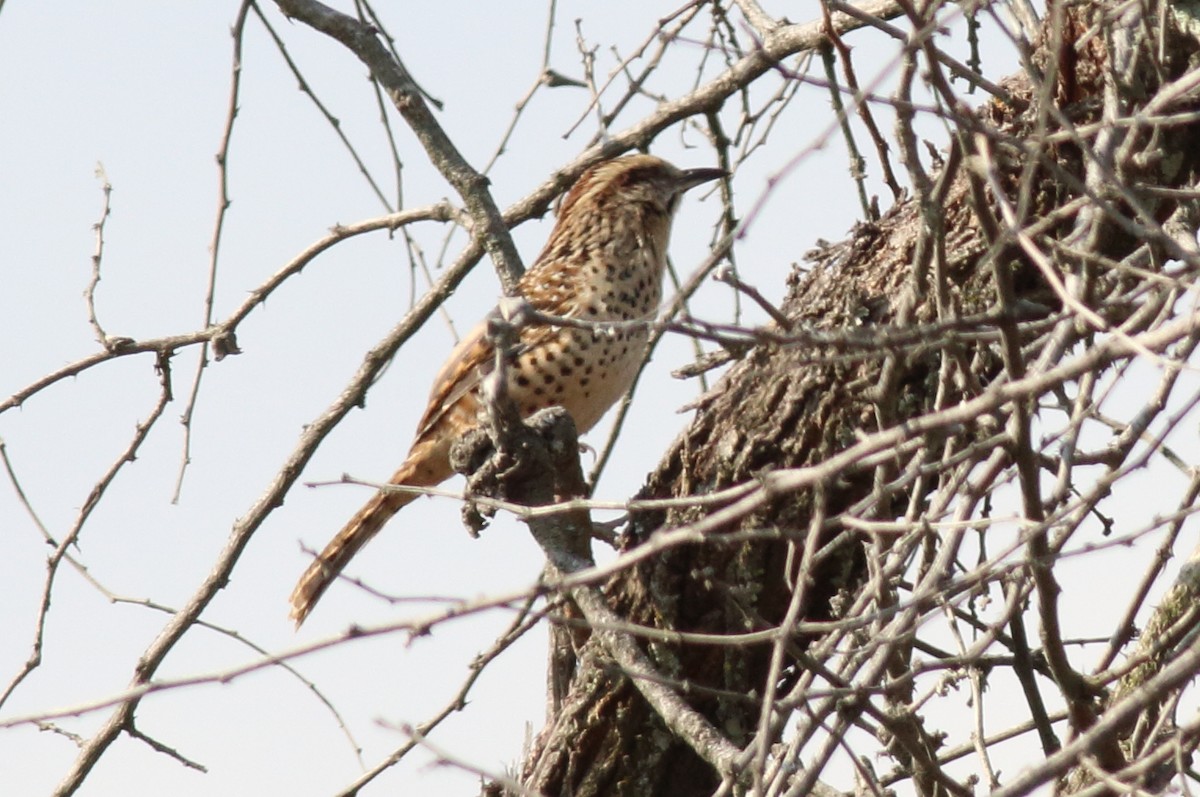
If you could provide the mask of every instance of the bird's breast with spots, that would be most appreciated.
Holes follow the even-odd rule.
[[[631,385],[643,358],[648,338],[647,329],[623,329],[591,330],[565,328],[558,331],[551,343],[520,354],[509,376],[510,394],[525,416],[550,406],[562,406],[570,412],[580,433],[590,430]]]

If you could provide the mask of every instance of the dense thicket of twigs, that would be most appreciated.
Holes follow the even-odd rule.
[[[129,690],[73,709],[0,721],[58,731],[62,717],[102,710],[105,718],[83,738],[57,793],[77,793],[119,737],[132,736],[192,767],[186,756],[138,728],[135,711],[150,693],[235,677],[368,634],[424,634],[441,622],[502,606],[523,610],[442,711],[345,789],[354,794],[422,744],[435,751],[438,723],[463,707],[478,675],[533,625],[554,623],[549,718],[510,777],[487,773],[489,793],[568,795],[834,794],[1019,795],[1052,785],[1065,794],[1155,793],[1195,786],[1192,758],[1200,737],[1191,680],[1200,667],[1200,597],[1190,520],[1200,485],[1193,411],[1200,397],[1191,354],[1200,338],[1194,286],[1200,271],[1200,5],[1162,0],[1057,3],[822,0],[815,19],[793,24],[751,0],[689,3],[659,23],[654,35],[603,84],[582,46],[586,88],[610,110],[593,144],[522,201],[501,212],[481,175],[443,131],[367,3],[350,17],[312,0],[276,0],[301,34],[330,36],[358,58],[455,192],[455,199],[335,229],[255,289],[228,317],[208,316],[204,329],[143,341],[108,335],[93,312],[108,205],[101,220],[88,310],[101,350],[19,389],[0,403],[7,413],[61,381],[125,358],[150,356],[162,379],[159,399],[64,535],[54,535],[30,661],[7,681],[0,708],[41,665],[44,627],[63,564],[87,570],[71,553],[91,513],[174,399],[172,365],[180,351],[202,350],[184,417],[188,424],[208,357],[238,354],[237,327],[320,253],[358,235],[430,221],[459,223],[472,237],[413,309],[371,352],[337,401],[310,424],[261,497],[239,517],[209,575],[182,606],[140,603],[171,618],[133,666]],[[739,168],[755,159],[800,84],[828,87],[856,166],[876,170],[892,194],[883,213],[860,181],[864,220],[845,241],[805,254],[778,308],[724,266],[717,275],[774,320],[761,328],[710,322],[672,308],[657,332],[691,335],[709,347],[688,375],[731,362],[628,509],[615,560],[595,567],[581,541],[591,527],[586,500],[525,516],[549,556],[544,582],[518,595],[486,596],[427,617],[361,630],[212,676],[166,681],[158,672],[228,582],[249,542],[292,489],[312,454],[486,252],[510,287],[522,268],[506,229],[538,215],[589,164],[682,131],[707,141],[731,175],[711,258],[683,280],[685,296],[736,250],[740,224],[761,209],[733,192]],[[561,463],[563,427],[539,425],[555,453],[526,466],[524,488],[489,485],[470,510],[568,500],[586,492],[580,472]],[[966,16],[1012,41],[1019,71],[1002,79],[947,55],[942,24]],[[643,118],[620,114],[674,47],[704,42],[693,90],[664,98]],[[902,43],[889,95],[858,83],[854,35],[870,26]],[[1107,550],[1128,546],[1155,550],[1138,570],[1089,570]],[[258,19],[278,42],[278,14],[244,1],[233,29],[238,57],[247,20]],[[1088,590],[1119,591],[1125,611],[1102,618],[1087,614]],[[922,141],[917,121],[936,117],[946,139]],[[572,83],[546,63],[540,87]],[[780,176],[824,142],[785,161],[772,166]],[[239,97],[236,68],[225,145]]]
[[[1014,795],[1056,780],[1065,791],[1160,790],[1177,778],[1188,779],[1198,727],[1172,714],[1197,659],[1194,577],[1186,571],[1149,622],[1155,631],[1134,642],[1139,578],[1128,579],[1131,612],[1101,625],[1112,635],[1092,653],[1098,665],[1078,670],[1067,648],[1080,636],[1062,616],[1055,564],[1090,549],[1155,535],[1170,552],[1196,496],[1195,468],[1185,463],[1186,485],[1147,527],[1119,529],[1105,522],[1105,500],[1123,477],[1167,455],[1161,444],[1198,397],[1173,393],[1200,333],[1189,289],[1196,269],[1195,185],[1200,133],[1184,86],[1194,82],[1195,39],[1167,8],[1081,4],[1051,9],[1023,72],[1003,82],[1003,95],[972,111],[958,105],[932,49],[918,43],[904,67],[907,80],[924,68],[954,127],[947,161],[931,175],[918,169],[912,132],[900,123],[898,149],[908,156],[914,195],[843,243],[814,252],[793,283],[782,321],[705,397],[695,421],[665,456],[642,498],[722,497],[720,501],[640,513],[624,542],[657,551],[606,584],[608,597],[626,623],[651,629],[645,644],[660,677],[677,686],[729,744],[726,748],[691,737],[614,670],[606,639],[592,639],[580,649],[572,686],[527,764],[527,784],[543,793],[604,794],[811,793],[835,775],[834,754],[851,757],[859,793],[880,793],[905,781],[916,794],[970,794],[977,785]],[[976,716],[972,743],[947,743],[924,710],[947,688],[970,689]],[[1004,735],[1035,734],[1046,762],[1001,781],[988,752]],[[1008,675],[1019,684],[1029,720],[1003,732],[987,721],[986,685]],[[1130,389],[1139,411],[1113,418],[1108,396]],[[1134,360],[1152,369],[1131,386]],[[1160,574],[1156,562],[1141,589]]]

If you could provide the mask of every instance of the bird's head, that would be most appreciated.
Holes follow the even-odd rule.
[[[725,176],[725,170],[713,168],[701,168],[682,170],[657,157],[645,154],[636,154],[603,162],[593,166],[583,173],[563,201],[559,209],[559,218],[564,219],[577,207],[595,207],[602,210],[612,203],[634,203],[641,204],[670,218],[678,207],[680,197],[689,189]]]

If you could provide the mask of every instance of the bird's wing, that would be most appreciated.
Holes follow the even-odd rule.
[[[416,438],[420,439],[433,428],[448,410],[464,395],[476,387],[487,373],[494,369],[494,357],[493,348],[486,335],[487,323],[485,319],[473,328],[453,349],[434,380],[425,412],[418,425]]]
[[[487,336],[488,319],[500,311],[496,308],[470,331],[456,346],[435,378],[426,410],[418,425],[417,440],[421,438],[438,424],[440,419],[464,396],[474,390],[495,367],[495,351]],[[552,251],[553,235],[547,247],[523,277],[519,285],[520,294],[537,310],[554,316],[573,316],[578,314],[569,271],[557,268],[548,268],[545,263],[567,255]],[[529,323],[520,330],[519,342],[512,354],[513,360],[531,348],[547,342],[561,332],[557,327]]]
[[[435,378],[425,412],[418,425],[416,439],[420,439],[437,426],[442,417],[448,412],[465,396],[478,388],[480,384],[495,368],[495,350],[487,335],[488,318],[486,318],[458,343]],[[521,328],[519,335],[519,342],[510,354],[512,361],[528,350],[545,344],[560,331],[555,327],[533,324]]]

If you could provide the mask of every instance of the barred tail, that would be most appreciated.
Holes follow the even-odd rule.
[[[397,512],[416,498],[417,494],[381,490],[367,502],[333,538],[300,578],[290,598],[290,617],[300,626],[326,591],[352,559],[383,527]],[[438,484],[450,475],[444,452],[439,459],[429,446],[418,445],[390,480],[391,485],[416,486],[428,486]]]

